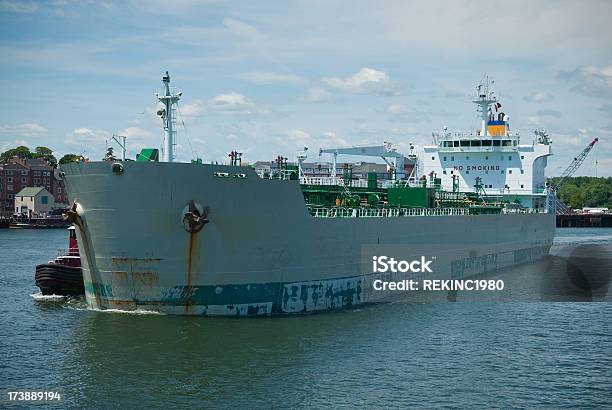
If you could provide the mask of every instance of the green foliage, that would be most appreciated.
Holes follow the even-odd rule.
[[[103,159],[105,161],[113,161],[117,158],[114,155],[114,151],[113,147],[109,147],[108,146],[107,151]]]
[[[68,153],[70,154],[66,154],[59,160],[59,164],[64,164],[78,161],[82,159],[82,156],[76,154]]]
[[[22,146],[15,147],[17,148],[10,149],[0,154],[0,163],[4,163],[16,156],[20,158],[25,159],[32,158],[33,153],[29,149],[28,147]]]
[[[32,153],[32,158],[42,158],[54,168],[57,168],[57,160],[53,154],[53,151],[47,147],[39,146],[40,147],[36,147],[34,153]]]
[[[561,188],[557,193],[558,197],[572,209],[586,207],[605,207],[612,208],[612,177],[603,178],[587,177],[575,177],[568,178]],[[552,178],[551,181],[553,184],[557,182],[559,178]]]
[[[4,163],[8,162],[11,158],[18,157],[22,159],[42,158],[54,168],[58,167],[57,166],[57,160],[53,154],[52,150],[46,147],[40,146],[35,148],[34,152],[30,151],[28,147],[23,146],[19,146],[8,150],[0,154],[0,163]]]

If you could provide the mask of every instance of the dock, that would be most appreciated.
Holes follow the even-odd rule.
[[[608,213],[604,213],[600,214],[581,214],[559,215],[556,216],[556,227],[560,228],[577,227],[591,228],[592,227],[612,227],[612,214]]]

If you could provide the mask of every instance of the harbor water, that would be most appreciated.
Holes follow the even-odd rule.
[[[61,393],[61,402],[53,405],[77,408],[142,408],[175,407],[256,408],[390,407],[581,408],[612,408],[612,307],[606,286],[576,299],[534,298],[529,299],[414,303],[389,303],[314,315],[249,319],[168,316],[142,312],[104,312],[88,310],[82,299],[42,298],[34,284],[34,267],[51,259],[68,243],[65,230],[4,230],[0,231],[0,407],[8,406],[7,391],[53,391]],[[554,248],[559,251],[595,244],[600,249],[612,249],[612,228],[576,229],[557,229]],[[611,265],[602,265],[605,278]]]

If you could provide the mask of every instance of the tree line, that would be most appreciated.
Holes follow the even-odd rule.
[[[83,158],[79,155],[70,153],[63,156],[58,160],[53,154],[53,152],[49,147],[39,146],[32,151],[26,146],[20,146],[6,151],[0,154],[0,164],[8,162],[11,158],[18,157],[24,159],[43,158],[48,164],[54,168],[57,168],[58,164],[63,164],[76,161]]]
[[[580,176],[578,177],[572,177],[567,179],[557,193],[557,196],[572,209],[576,209],[586,207],[606,207],[612,210],[612,177],[598,177],[600,178]],[[558,182],[559,178],[555,177],[551,179],[553,184]]]

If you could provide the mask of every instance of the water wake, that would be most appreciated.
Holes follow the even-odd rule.
[[[43,295],[43,294],[39,292],[37,293],[29,295],[34,299],[36,300],[40,300],[45,301],[43,300],[55,301],[60,300],[67,299],[67,297],[62,295],[54,295],[56,294],[48,295]]]
[[[154,311],[141,309],[132,310],[112,309],[106,309],[90,308],[85,306],[83,307],[70,306],[66,306],[66,308],[74,310],[90,311],[94,312],[107,313],[132,314],[133,315],[166,315],[163,313],[158,311]]]

